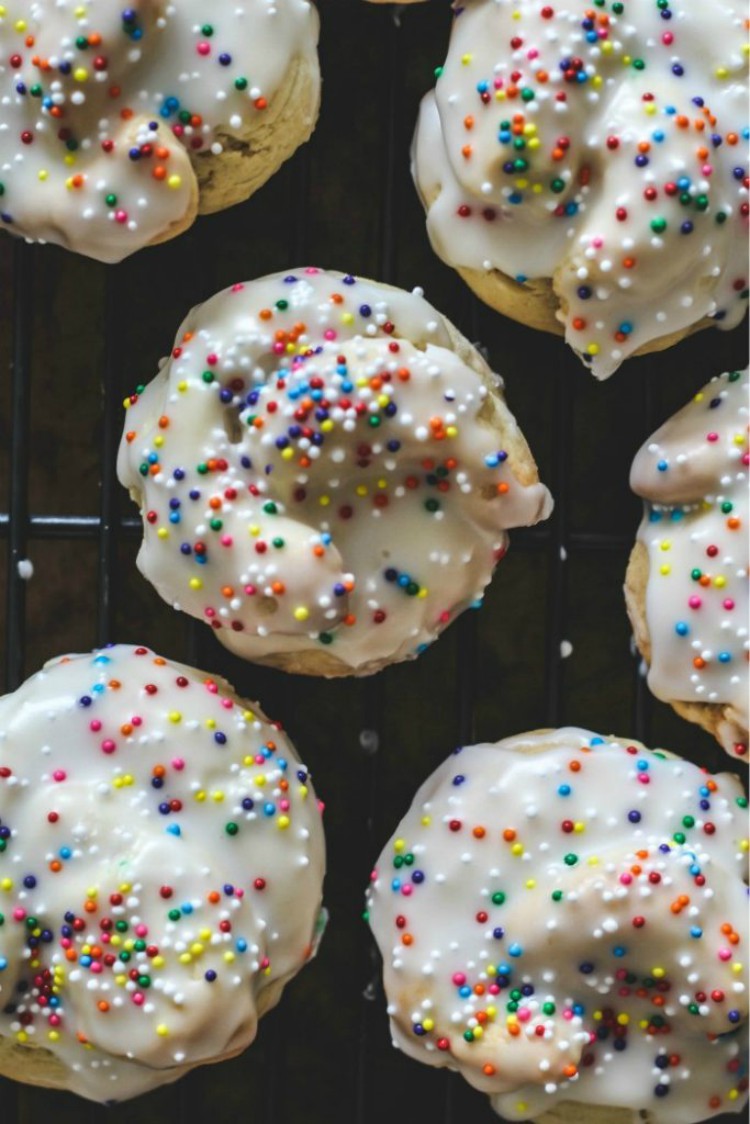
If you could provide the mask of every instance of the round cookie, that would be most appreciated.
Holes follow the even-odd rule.
[[[326,675],[369,674],[394,661],[417,657],[463,609],[477,604],[508,544],[507,528],[533,524],[548,515],[552,504],[524,439],[504,401],[501,383],[477,352],[422,296],[339,273],[304,268],[232,287],[191,311],[177,334],[174,349],[154,380],[129,399],[117,471],[144,516],[144,538],[137,565],[165,600],[212,625],[220,641],[240,656],[295,672]]]
[[[727,774],[712,777],[693,764],[633,742],[572,728],[526,734],[458,750],[424,783],[378,861],[367,896],[369,922],[384,958],[384,982],[394,1043],[416,1061],[457,1070],[473,1086],[489,1095],[493,1108],[507,1120],[623,1124],[636,1118],[658,1124],[686,1124],[743,1108],[748,1086],[742,1060],[746,1050],[748,1003],[744,963],[747,938],[747,802],[737,779]]]
[[[147,648],[120,646],[54,660],[0,704],[0,1073],[18,1080],[73,1092],[96,1101],[114,1103],[176,1080],[195,1066],[234,1057],[254,1040],[259,1017],[278,1002],[285,984],[315,952],[322,927],[321,892],[325,861],[321,814],[305,770],[279,725],[237,697],[225,681],[153,655]]]
[[[31,240],[53,242],[105,262],[116,262],[144,246],[171,238],[191,226],[197,214],[215,211],[242,201],[260,187],[312,132],[319,109],[320,83],[317,55],[318,15],[310,0],[246,0],[242,5],[216,0],[209,6],[196,0],[137,0],[128,8],[109,0],[45,2],[13,4],[0,12],[0,82],[4,87],[0,119],[0,218],[6,229]]]
[[[732,756],[747,761],[749,676],[748,521],[748,426],[750,385],[747,368],[712,379],[686,406],[664,424],[639,450],[631,471],[631,488],[644,499],[644,515],[626,573],[625,598],[636,642],[648,666],[648,685],[655,696],[671,704],[682,717],[706,728]]]
[[[561,333],[598,378],[608,378],[628,356],[666,347],[702,326],[734,327],[745,313],[748,288],[747,242],[748,186],[742,144],[746,135],[746,13],[737,0],[724,0],[709,7],[672,0],[668,4],[542,5],[533,0],[468,0],[457,9],[448,54],[434,90],[423,99],[413,147],[413,175],[427,213],[427,229],[435,251],[462,276],[483,301],[533,327]]]

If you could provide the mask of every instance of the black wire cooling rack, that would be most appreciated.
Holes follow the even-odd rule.
[[[644,437],[713,374],[745,363],[745,332],[707,332],[662,355],[630,362],[609,383],[597,385],[559,341],[505,320],[483,307],[431,253],[408,173],[408,147],[418,102],[444,52],[450,13],[441,3],[385,9],[350,0],[321,3],[324,100],[320,124],[312,141],[248,204],[200,222],[183,237],[108,269],[49,247],[32,247],[5,237],[0,245],[0,282],[4,285],[0,360],[11,376],[0,384],[0,534],[5,540],[4,679],[11,691],[47,657],[119,640],[134,640],[224,675],[288,726],[328,805],[330,924],[318,959],[288,988],[280,1007],[263,1020],[257,1042],[240,1060],[195,1071],[175,1086],[107,1111],[72,1097],[0,1082],[0,1124],[125,1122],[181,1124],[209,1115],[226,1122],[239,1113],[256,1124],[410,1124],[415,1119],[444,1124],[497,1122],[483,1097],[454,1076],[409,1062],[390,1047],[376,952],[359,914],[370,867],[421,781],[455,745],[568,722],[667,746],[716,770],[727,762],[711,739],[650,698],[631,647],[620,586],[640,511],[627,489],[629,462]],[[136,384],[151,378],[186,309],[225,284],[309,261],[409,287],[424,285],[429,299],[485,350],[494,368],[506,376],[508,395],[557,504],[552,518],[539,528],[516,532],[480,613],[467,612],[426,656],[367,680],[323,683],[254,667],[230,657],[203,626],[172,613],[134,572],[141,522],[115,478],[115,459],[123,422],[122,399]]]

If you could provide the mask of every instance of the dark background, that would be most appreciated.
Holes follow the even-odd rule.
[[[574,724],[667,747],[717,770],[730,763],[710,737],[649,697],[635,659],[620,587],[641,508],[626,486],[632,456],[648,434],[714,374],[746,364],[746,330],[706,331],[667,352],[630,361],[609,381],[599,385],[558,338],[530,331],[482,306],[430,250],[408,169],[408,148],[418,102],[444,56],[450,17],[447,4],[437,2],[400,10],[348,0],[323,0],[322,13],[323,112],[314,138],[250,202],[198,223],[177,241],[141,252],[118,267],[107,267],[51,247],[30,248],[6,236],[0,240],[0,372],[0,415],[0,573],[6,593],[2,663],[8,690],[52,656],[112,641],[134,641],[228,677],[238,690],[285,723],[327,804],[329,926],[318,959],[291,984],[279,1008],[264,1019],[254,1047],[236,1061],[195,1071],[180,1083],[112,1110],[0,1080],[1,1124],[179,1123],[210,1116],[219,1124],[241,1114],[255,1124],[409,1124],[416,1119],[442,1124],[497,1122],[485,1099],[456,1077],[409,1061],[392,1049],[371,943],[359,913],[370,868],[423,778],[461,741],[490,740],[545,725]],[[486,349],[556,501],[555,517],[539,529],[517,532],[479,613],[468,612],[421,658],[366,681],[305,679],[244,663],[228,655],[207,628],[171,610],[136,572],[134,561],[140,536],[136,510],[113,477],[124,395],[153,376],[187,309],[230,283],[309,263],[424,289],[429,300]],[[28,556],[35,567],[31,582],[19,580],[14,561]],[[559,656],[562,639],[574,646],[568,660]]]

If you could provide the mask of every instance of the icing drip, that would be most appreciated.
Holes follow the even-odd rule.
[[[575,728],[530,734],[456,751],[425,783],[380,858],[368,894],[369,919],[384,958],[384,979],[395,1044],[416,1060],[457,1069],[468,1082],[491,1096],[493,1107],[508,1120],[530,1119],[564,1101],[645,1110],[656,1124],[684,1124],[743,1108],[747,1087],[746,1042],[748,1003],[743,961],[747,935],[747,803],[736,777],[709,775],[691,763]]]
[[[710,381],[689,403],[654,434],[636,455],[631,474],[631,488],[647,502],[637,537],[649,552],[649,575],[646,597],[646,617],[651,644],[648,686],[659,699],[724,705],[728,708],[722,739],[726,751],[746,757],[748,733],[748,564],[748,413],[748,371],[727,373]]]
[[[259,1015],[278,1000],[281,988],[315,950],[324,866],[324,844],[320,815],[307,773],[281,729],[243,701],[223,682],[158,657],[146,649],[120,646],[53,661],[0,704],[0,1035],[24,1046],[52,1051],[50,1078],[60,1062],[69,1070],[64,1086],[95,1101],[121,1100],[174,1080],[198,1063],[232,1056],[254,1040]],[[21,1060],[10,1058],[10,1074],[23,1076]]]
[[[414,176],[428,212],[427,227],[436,252],[451,265],[482,271],[497,270],[517,281],[552,277],[567,340],[599,378],[607,377],[641,345],[711,317],[724,329],[738,324],[747,301],[746,44],[745,7],[735,0],[700,5],[660,0],[543,5],[532,0],[469,0],[457,10],[448,56],[434,91],[424,98],[415,139]]]
[[[178,333],[175,348],[152,383],[129,401],[118,466],[120,480],[142,501],[145,533],[137,564],[166,600],[211,624],[224,644],[247,658],[263,661],[281,653],[316,653],[337,659],[348,672],[369,673],[386,661],[415,657],[463,609],[478,602],[507,543],[506,528],[534,523],[547,515],[552,504],[544,485],[520,479],[514,451],[526,445],[495,390],[500,384],[474,351],[468,360],[455,353],[443,318],[419,296],[339,274],[306,269],[232,287],[191,312]],[[499,447],[495,415],[499,413],[510,448]]]
[[[31,239],[55,242],[107,262],[117,261],[163,235],[194,208],[197,186],[191,161],[200,161],[202,153],[220,154],[225,139],[244,138],[262,121],[295,60],[305,57],[316,63],[317,15],[308,0],[245,0],[242,5],[215,0],[210,5],[193,0],[135,0],[127,7],[109,0],[13,0],[0,8],[0,220],[11,231]]]

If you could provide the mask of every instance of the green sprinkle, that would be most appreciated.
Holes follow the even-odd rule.
[[[560,890],[554,890],[551,895],[551,899],[556,902],[562,901],[563,896],[563,892]]]
[[[685,815],[682,820],[683,826],[687,828],[692,828],[695,824],[695,820],[693,816],[689,815]]]
[[[674,841],[679,844],[684,844],[686,840],[686,836],[681,832],[676,832],[673,836]]]
[[[276,302],[275,306],[278,310],[283,311],[287,310],[289,306],[289,302],[284,299],[280,299]]]
[[[181,916],[181,911],[178,909],[173,909],[168,912],[168,917],[171,921],[175,922],[179,920]]]
[[[239,77],[234,80],[234,84],[235,88],[239,91],[243,91],[247,88],[248,84],[248,80],[243,77]]]
[[[498,905],[502,905],[506,900],[506,895],[503,891],[498,891],[492,894],[492,899],[493,904]]]
[[[318,638],[321,643],[326,645],[330,645],[333,641],[333,635],[327,632],[323,632],[319,634]]]
[[[276,503],[272,501],[267,501],[263,506],[263,511],[267,514],[277,514],[278,510]]]
[[[207,370],[202,373],[202,379],[205,383],[209,384],[213,383],[214,379],[214,374],[209,370]]]
[[[239,831],[239,827],[237,823],[229,821],[225,826],[225,831],[227,835],[233,836],[237,835]]]
[[[577,864],[578,860],[578,856],[572,853],[565,854],[564,860],[565,864],[569,866],[573,866]]]
[[[116,194],[110,193],[105,196],[105,202],[109,207],[113,207],[117,204],[118,198]]]
[[[662,233],[667,228],[667,223],[665,219],[661,217],[651,220],[650,226],[653,231],[658,234]]]

